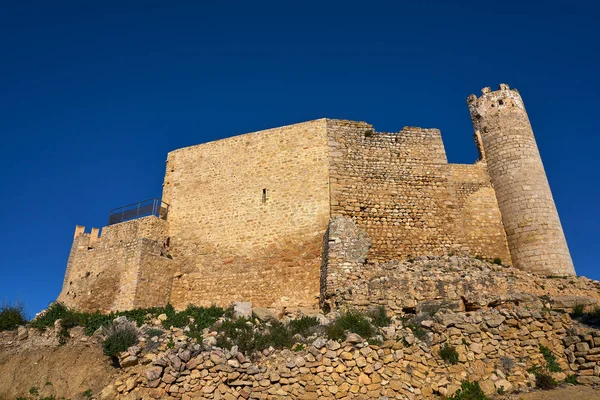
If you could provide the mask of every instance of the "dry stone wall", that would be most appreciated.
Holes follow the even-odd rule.
[[[565,314],[504,304],[496,308],[464,313],[438,309],[421,322],[427,333],[420,340],[407,326],[387,327],[387,339],[380,345],[370,344],[352,333],[342,343],[321,337],[315,339],[298,352],[265,349],[260,357],[253,359],[233,348],[223,349],[192,342],[179,328],[171,332],[174,348],[169,350],[163,343],[159,353],[144,351],[145,343],[122,355],[121,359],[138,366],[130,367],[100,394],[99,398],[142,399],[162,398],[183,399],[335,399],[393,398],[404,399],[430,399],[453,394],[464,380],[478,381],[485,393],[527,391],[535,386],[535,376],[529,372],[533,366],[545,371],[547,363],[539,346],[547,347],[556,359],[561,372],[551,373],[554,379],[561,381],[573,374],[580,383],[591,384],[600,382],[599,349],[596,344],[600,337],[599,331],[579,327]],[[454,365],[440,357],[440,348],[452,346],[459,357]]]

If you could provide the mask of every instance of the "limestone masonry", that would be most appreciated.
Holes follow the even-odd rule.
[[[238,136],[173,151],[168,154],[162,199],[165,208],[148,216],[122,221],[85,234],[84,227],[77,226],[59,301],[77,309],[108,311],[172,304],[179,309],[191,304],[228,306],[233,301],[250,301],[261,307],[331,308],[353,303],[348,288],[355,277],[364,275],[366,270],[381,271],[382,278],[390,274],[389,261],[454,254],[478,256],[532,272],[550,275],[574,275],[575,271],[525,108],[518,92],[502,84],[497,92],[485,87],[480,98],[470,95],[468,102],[480,158],[474,165],[448,164],[439,129],[407,127],[396,133],[375,132],[367,122],[321,119]],[[406,289],[400,280],[397,287],[388,285],[385,290],[397,297]],[[369,289],[359,293],[368,304]]]

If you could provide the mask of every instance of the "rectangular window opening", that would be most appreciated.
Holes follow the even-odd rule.
[[[268,189],[264,188],[262,190],[262,202],[263,204],[266,203],[267,199],[267,190]]]

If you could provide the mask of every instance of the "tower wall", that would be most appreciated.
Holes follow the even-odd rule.
[[[492,91],[488,88],[483,89],[481,98],[471,95],[467,101],[476,134],[480,139],[484,150],[480,152],[487,164],[489,175],[495,190],[514,266],[530,271],[553,274],[575,274],[573,265],[559,218],[532,129],[521,97],[516,90],[510,90],[507,85],[500,85],[499,91]]]

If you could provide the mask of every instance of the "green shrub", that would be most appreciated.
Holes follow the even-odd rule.
[[[51,304],[45,312],[36,318],[31,322],[31,326],[40,329],[44,329],[48,327],[54,326],[55,321],[58,319],[62,319],[69,311],[67,307],[64,304],[57,302]]]
[[[536,375],[542,373],[544,371],[542,367],[537,365],[534,365],[527,369],[527,372],[531,374]]]
[[[380,306],[375,309],[376,310],[371,311],[369,315],[371,317],[373,325],[380,327],[385,327],[390,325],[391,321],[391,319],[387,314],[386,310],[384,306]]]
[[[540,344],[539,347],[542,354],[546,362],[546,367],[549,372],[562,372],[562,370],[559,365],[554,354],[552,353],[550,349]]]
[[[567,376],[564,381],[566,383],[575,385],[579,385],[579,383],[577,380],[577,376],[573,374]]]
[[[111,325],[111,327],[105,329],[106,338],[102,344],[105,355],[110,356],[115,356],[121,352],[126,350],[131,346],[135,345],[138,341],[137,334],[137,330],[134,324],[129,322],[124,322]]]
[[[257,338],[253,331],[254,329],[253,325],[249,323],[249,319],[242,317],[234,320],[226,320],[218,327],[217,344],[218,347],[227,348],[237,345],[239,350],[243,353],[249,353],[255,350]]]
[[[583,304],[578,304],[574,306],[571,314],[573,317],[577,317],[582,316],[584,312],[584,308]]]
[[[421,326],[417,319],[413,316],[412,318],[406,316],[402,317],[402,319],[404,328],[409,328],[412,332],[414,336],[423,341],[427,340],[427,330]]]
[[[502,261],[501,258],[494,258],[492,262],[495,264],[500,265],[502,265]]]
[[[463,381],[461,384],[461,388],[456,391],[448,400],[488,400],[480,386],[476,380],[475,382]]]
[[[163,330],[155,328],[151,328],[146,331],[146,335],[151,338],[156,336],[159,337],[163,335],[164,334]]]
[[[115,317],[113,313],[106,315],[98,312],[89,315],[85,325],[85,334],[89,336],[93,335],[99,328],[105,327],[109,327]]]
[[[315,317],[302,316],[301,318],[290,321],[288,325],[289,328],[293,334],[308,335],[310,328],[314,327],[319,325],[319,320]]]
[[[297,352],[299,352],[305,349],[305,345],[301,343],[297,343],[292,347],[292,351]]]
[[[24,325],[26,322],[26,320],[22,304],[15,303],[15,305],[7,304],[0,308],[0,331],[11,330],[16,329],[20,325]]]
[[[293,345],[292,340],[293,333],[284,325],[278,321],[272,321],[270,326],[267,332],[264,336],[265,343],[261,345],[263,349],[264,348],[271,346],[278,349],[289,348]],[[261,348],[257,348],[257,350],[262,350]]]
[[[554,389],[558,384],[558,382],[553,378],[549,375],[544,373],[538,373],[540,374],[536,374],[536,387],[541,389],[543,390],[547,390]]]
[[[452,346],[447,343],[439,350],[439,354],[442,359],[447,363],[453,364],[453,365],[458,363],[459,359],[458,353],[457,352],[454,346]]]
[[[345,339],[345,331],[349,331],[357,334],[366,339],[370,338],[376,334],[376,330],[368,319],[358,311],[346,311],[331,324],[328,328],[328,337],[331,339],[340,341]]]

